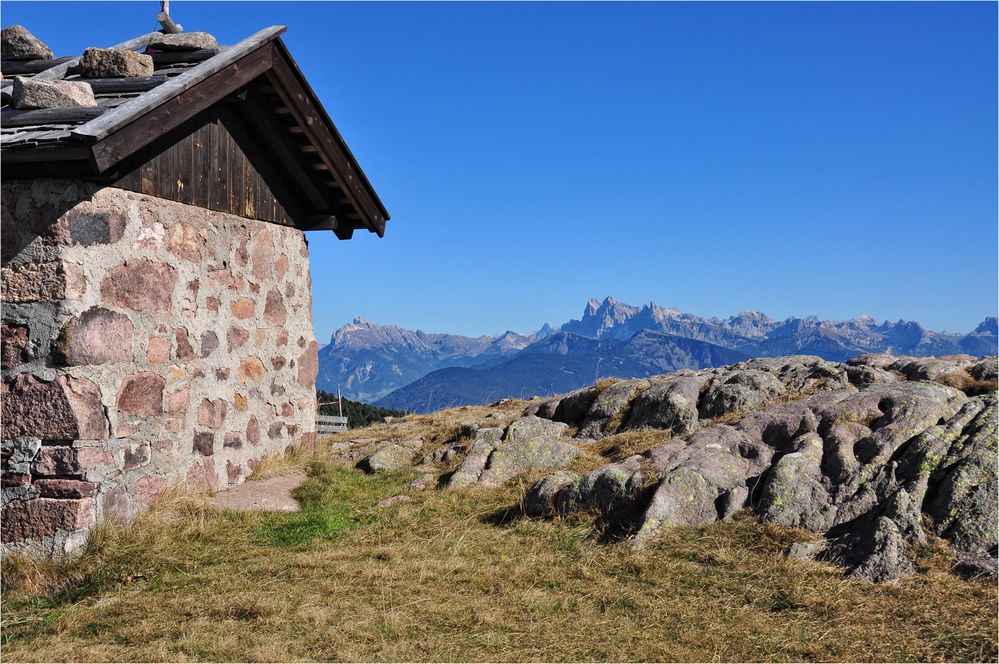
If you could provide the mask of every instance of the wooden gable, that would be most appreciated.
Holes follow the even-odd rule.
[[[5,177],[80,177],[155,196],[307,230],[332,229],[342,240],[350,237],[355,229],[364,228],[381,236],[390,217],[344,141],[278,36],[285,29],[279,26],[261,31],[227,50],[197,56],[203,58],[178,75],[150,80],[140,94],[102,110],[97,116],[76,113],[78,124],[67,126],[64,131],[33,133],[49,139],[23,145],[5,138],[2,152]],[[123,79],[101,82],[105,95],[136,83]],[[4,118],[23,124],[32,118],[4,110]],[[52,122],[59,109],[45,110],[45,122]],[[58,67],[67,73],[72,63],[61,63]],[[68,118],[79,109],[67,109],[64,115]],[[175,57],[162,59],[176,66]]]

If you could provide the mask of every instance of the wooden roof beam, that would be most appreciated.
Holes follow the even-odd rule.
[[[338,132],[334,134],[335,127],[280,40],[276,40],[270,45],[274,52],[272,69],[268,76],[286,106],[291,109],[292,114],[310,142],[318,148],[318,153],[352,203],[353,208],[360,212],[368,227],[382,237],[388,216],[366,178],[352,163],[356,161]]]

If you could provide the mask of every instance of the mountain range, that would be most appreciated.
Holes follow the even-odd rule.
[[[317,388],[334,392],[339,386],[347,397],[385,407],[424,412],[462,404],[488,403],[503,397],[525,397],[565,392],[592,383],[601,376],[640,377],[686,368],[704,368],[734,363],[746,358],[808,354],[839,362],[869,352],[889,352],[906,355],[997,354],[997,318],[986,318],[972,333],[956,334],[929,331],[913,321],[879,322],[866,316],[844,321],[830,321],[812,317],[775,320],[760,312],[744,312],[728,318],[705,318],[652,303],[637,308],[609,297],[602,301],[589,300],[580,319],[569,321],[556,330],[548,325],[531,334],[508,332],[495,336],[470,337],[408,330],[392,325],[379,325],[359,317],[335,331],[329,344],[321,349]]]

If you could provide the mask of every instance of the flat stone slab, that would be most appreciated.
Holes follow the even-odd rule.
[[[296,511],[300,509],[298,502],[292,497],[292,492],[308,478],[303,472],[289,475],[278,476],[259,480],[251,480],[230,489],[217,493],[209,499],[209,504],[214,507],[243,511],[279,511],[283,512]]]

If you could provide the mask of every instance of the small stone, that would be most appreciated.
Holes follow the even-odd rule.
[[[187,260],[196,261],[200,259],[201,247],[201,242],[194,228],[188,225],[180,223],[175,226],[170,236],[169,243],[169,248],[172,253]]]
[[[47,446],[41,448],[31,467],[32,473],[37,476],[49,476],[78,475],[82,473],[79,463],[77,452],[74,448],[64,445]]]
[[[136,497],[141,505],[148,505],[154,501],[158,496],[164,492],[167,487],[167,481],[164,476],[156,474],[152,474],[143,476],[136,481],[135,486]]]
[[[274,260],[274,248],[271,233],[269,229],[264,229],[255,235],[252,244],[250,251],[252,264],[252,275],[258,279],[269,279],[273,270]]]
[[[95,365],[131,362],[133,357],[133,324],[128,316],[102,307],[92,307],[76,318],[71,319],[63,329],[54,345],[62,363],[69,366],[82,365]]]
[[[48,46],[38,39],[29,31],[21,25],[12,25],[0,31],[0,58],[7,60],[26,60],[53,59],[53,52]]]
[[[171,308],[173,300],[173,291],[176,284],[176,270],[166,263],[154,262],[148,259],[142,258],[135,260],[127,261],[109,271],[102,282],[101,293],[106,303],[139,311],[167,311]]]
[[[228,484],[231,485],[236,484],[242,477],[242,467],[237,464],[233,464],[231,460],[227,460],[226,465],[226,469]]]
[[[190,466],[186,476],[186,482],[189,487],[198,491],[210,492],[218,489],[219,479],[213,461],[210,459],[206,458],[199,462],[196,462]]]
[[[316,378],[318,374],[318,358],[317,343],[313,340],[305,349],[298,359],[298,374],[297,379],[300,386],[307,388],[314,388]]]
[[[159,337],[150,337],[147,349],[147,359],[150,364],[158,364],[167,363],[170,358],[171,344],[169,338]]]
[[[264,312],[264,319],[269,322],[276,325],[283,325],[287,318],[287,313],[283,303],[283,299],[281,293],[276,289],[271,289],[266,296]]]
[[[208,331],[201,334],[200,347],[200,358],[207,358],[219,345],[219,340],[217,334],[214,332]]]
[[[237,431],[231,431],[224,434],[223,448],[229,448],[238,449],[242,448],[242,440],[241,433]]]
[[[126,376],[118,393],[117,400],[117,407],[120,411],[141,416],[160,415],[163,411],[163,393],[165,382],[161,376],[147,372],[140,372]]]
[[[251,416],[247,424],[246,433],[247,440],[254,446],[259,445],[260,442],[261,432],[259,424],[255,416]]]
[[[249,338],[249,333],[245,329],[233,326],[229,328],[226,335],[227,347],[229,352],[244,345]]]
[[[82,76],[86,78],[116,78],[147,77],[153,75],[154,67],[153,60],[151,56],[133,51],[122,49],[87,48],[79,61],[79,69]]]
[[[186,328],[180,327],[175,332],[175,337],[177,345],[176,352],[176,356],[178,360],[185,361],[193,360],[196,356],[195,352],[189,341],[189,333]]]
[[[232,302],[230,306],[230,311],[235,318],[242,320],[250,319],[254,317],[255,313],[254,301],[250,298],[244,298],[239,298]]]
[[[128,446],[124,450],[124,463],[123,470],[127,471],[135,469],[148,464],[151,459],[151,455],[150,444],[146,441],[142,441],[136,444]]]
[[[437,484],[437,478],[435,474],[431,473],[422,473],[408,485],[408,489],[413,490],[425,490],[431,488]]]
[[[811,542],[796,542],[789,546],[783,555],[789,559],[800,560],[813,560],[827,548],[827,542],[823,541],[815,541]]]
[[[39,495],[44,498],[82,498],[91,497],[95,495],[97,491],[98,485],[93,483],[79,480],[65,479],[38,479],[34,484],[39,491]]]
[[[96,210],[91,206],[80,204],[66,212],[60,220],[66,224],[69,234],[69,244],[73,245],[88,246],[113,243],[121,239],[127,224],[127,219],[123,212],[118,211]]]
[[[397,495],[382,500],[377,503],[377,507],[381,508],[385,508],[405,502],[409,502],[413,499],[407,495]]]
[[[251,382],[259,383],[264,374],[264,367],[262,361],[255,356],[248,356],[241,361],[237,369],[237,379],[241,386]]]
[[[165,33],[153,32],[148,45],[150,49],[161,51],[182,51],[215,49],[219,46],[214,36],[206,32],[195,32]]]
[[[167,397],[167,412],[172,415],[186,411],[188,407],[190,391],[190,384],[170,393]]]
[[[227,409],[227,402],[222,399],[211,401],[207,399],[203,399],[199,405],[197,413],[197,421],[199,425],[215,429],[220,429],[224,425]]]
[[[0,332],[0,368],[9,369],[29,360],[28,353],[29,331],[27,327],[22,325],[3,323]]]
[[[16,109],[72,108],[97,106],[91,86],[85,83],[57,80],[41,80],[16,76],[14,80],[11,95],[11,106]]]
[[[233,401],[235,408],[239,411],[245,411],[247,404],[247,400],[245,396],[239,393],[234,395]]]
[[[196,452],[204,456],[210,456],[214,454],[214,433],[210,432],[195,432],[193,438],[193,452]]]

